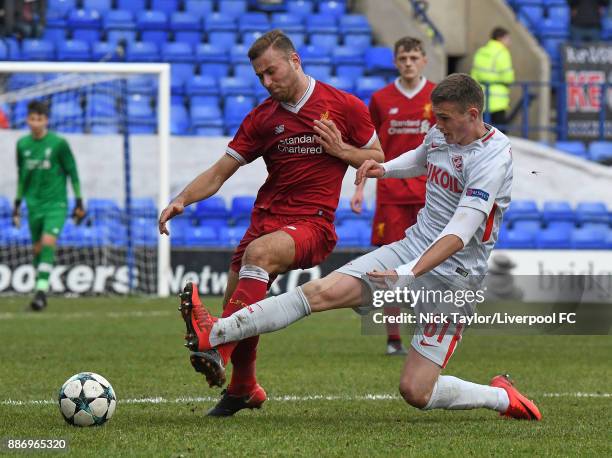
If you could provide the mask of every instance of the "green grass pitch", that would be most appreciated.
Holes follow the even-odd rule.
[[[220,393],[207,387],[202,377],[191,369],[182,338],[184,326],[177,309],[177,299],[117,298],[51,298],[49,310],[39,314],[23,312],[27,297],[0,298],[0,438],[68,439],[70,456],[251,456],[258,455],[347,456],[471,456],[556,455],[611,456],[612,366],[612,341],[609,336],[529,336],[505,337],[465,336],[445,373],[486,384],[492,375],[505,371],[513,375],[519,388],[537,401],[545,417],[541,423],[511,421],[486,410],[422,412],[406,405],[399,397],[397,389],[402,360],[383,356],[384,336],[361,336],[359,316],[350,311],[337,311],[311,316],[290,328],[261,338],[258,363],[259,379],[271,398],[260,411],[245,411],[230,419],[210,419],[203,415]],[[65,424],[55,401],[58,389],[68,377],[80,371],[98,372],[110,380],[119,398],[115,416],[103,427],[77,428]],[[220,298],[206,299],[218,311]]]

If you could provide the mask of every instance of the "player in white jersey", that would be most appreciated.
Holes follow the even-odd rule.
[[[419,212],[417,223],[406,231],[406,238],[371,252],[351,262],[324,278],[312,281],[290,292],[255,303],[226,318],[214,318],[200,302],[195,285],[188,284],[181,296],[181,307],[188,310],[198,339],[211,348],[259,334],[281,329],[311,313],[340,308],[359,307],[369,303],[372,285],[402,286],[416,292],[421,287],[449,291],[477,287],[487,269],[487,259],[496,239],[503,212],[509,204],[512,179],[512,160],[509,140],[499,131],[482,121],[484,98],[480,85],[467,74],[453,74],[444,79],[433,91],[431,97],[437,122],[417,149],[382,164],[368,159],[357,172],[357,183],[365,177],[380,178],[392,177],[405,178],[427,174],[427,191],[425,207]],[[443,325],[431,321],[417,328],[400,379],[400,393],[407,403],[423,410],[488,408],[517,419],[539,420],[542,416],[535,404],[520,393],[504,375],[495,376],[487,386],[441,374],[461,337],[463,326],[458,323]],[[413,304],[427,309],[431,302]],[[458,305],[467,314],[472,309]],[[440,304],[434,303],[436,309],[441,310]]]

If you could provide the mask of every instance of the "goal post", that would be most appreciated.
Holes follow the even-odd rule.
[[[5,61],[0,63],[0,75],[2,86],[0,93],[0,106],[7,107],[12,111],[20,103],[36,99],[50,99],[59,94],[80,94],[81,98],[86,91],[88,103],[95,104],[95,97],[91,97],[86,89],[100,87],[111,82],[128,81],[141,76],[154,77],[156,81],[153,114],[155,126],[152,132],[157,153],[157,175],[145,178],[151,182],[158,181],[155,186],[157,210],[163,209],[170,200],[169,165],[170,121],[170,67],[168,63],[64,62],[17,62]],[[168,237],[157,234],[156,243],[156,261],[155,286],[149,286],[147,292],[164,297],[169,295],[169,282],[171,274],[170,259],[170,242]],[[107,136],[98,135],[87,127],[76,131],[69,128],[67,132],[78,132],[84,136],[89,136],[88,142],[103,155]],[[30,86],[12,88],[10,82],[14,75],[43,76]],[[88,183],[83,177],[79,151],[74,150],[81,177],[81,186],[86,202],[88,198],[103,197],[90,194],[88,190]],[[2,156],[5,167],[14,167],[14,144],[10,155],[6,153]],[[123,119],[124,127],[115,133],[115,137],[121,134],[129,137],[127,144],[131,143],[132,133],[127,128],[127,120]],[[65,120],[54,118],[52,103],[50,120],[68,125],[71,118],[67,115]],[[133,288],[131,282],[126,286],[130,293],[144,291],[138,288]],[[108,119],[100,121],[108,123],[118,122],[110,114]],[[125,198],[128,203],[132,197],[128,187]],[[14,189],[11,194],[5,188],[3,194],[14,197]],[[114,92],[112,98],[120,98],[119,92]],[[60,134],[65,135],[61,128],[53,129]],[[128,100],[120,100],[123,105],[127,107]],[[84,126],[82,121],[77,120],[80,129]],[[132,161],[132,168],[140,166]],[[117,91],[115,85],[110,90]],[[23,105],[20,112],[23,118]],[[131,154],[128,145],[127,155]],[[129,226],[132,222],[123,222]],[[10,157],[10,163],[5,161]],[[19,128],[24,129],[23,123]]]

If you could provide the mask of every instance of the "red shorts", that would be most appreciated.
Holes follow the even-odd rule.
[[[276,215],[260,209],[254,209],[251,216],[250,226],[233,254],[230,267],[235,272],[239,272],[245,250],[252,241],[264,235],[280,230],[290,235],[295,243],[295,256],[290,270],[298,268],[309,268],[320,264],[334,249],[337,239],[333,223],[322,217],[314,216],[298,216]]]
[[[380,246],[389,244],[398,241],[405,237],[405,230],[416,223],[418,211],[423,208],[424,204],[381,204],[376,206],[373,222],[371,243],[375,246]]]

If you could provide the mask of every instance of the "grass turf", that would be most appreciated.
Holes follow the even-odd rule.
[[[49,310],[39,314],[24,312],[25,298],[1,298],[0,305],[0,438],[68,439],[70,456],[96,456],[325,455],[426,455],[584,455],[611,456],[612,369],[609,362],[612,346],[610,336],[466,336],[445,373],[486,384],[493,374],[511,372],[519,387],[536,400],[545,417],[541,423],[506,420],[487,410],[422,412],[405,405],[396,394],[402,359],[383,357],[384,337],[360,335],[360,317],[349,311],[335,311],[309,317],[291,328],[262,338],[258,362],[259,380],[272,398],[260,411],[245,411],[230,419],[213,419],[203,416],[220,392],[209,389],[189,365],[187,350],[182,347],[184,327],[174,299],[165,300],[138,298],[51,298]],[[69,376],[82,371],[98,372],[110,380],[119,398],[115,416],[103,427],[78,429],[65,424],[54,401],[58,389]],[[596,397],[576,397],[576,392],[602,393]],[[163,398],[163,402],[134,402],[146,398]],[[366,399],[369,394],[388,395],[378,400]],[[5,402],[49,400],[41,404]],[[206,301],[218,309],[219,298]],[[318,394],[325,398],[304,399]]]

